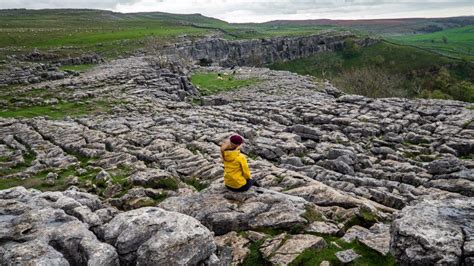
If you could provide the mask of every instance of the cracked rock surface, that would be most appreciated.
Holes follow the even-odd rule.
[[[466,238],[473,227],[467,218],[474,191],[474,112],[467,103],[443,100],[372,99],[355,95],[344,95],[330,84],[288,72],[246,67],[231,70],[217,67],[187,69],[177,65],[161,65],[156,58],[149,56],[120,59],[99,66],[82,75],[17,88],[25,97],[16,103],[18,108],[59,103],[83,102],[95,105],[105,104],[110,108],[102,112],[54,119],[46,117],[24,118],[0,118],[0,180],[44,190],[66,190],[62,192],[43,192],[18,188],[1,191],[0,212],[0,259],[12,261],[23,259],[39,263],[80,264],[96,258],[102,265],[169,262],[164,254],[178,254],[183,263],[242,261],[246,250],[240,248],[236,256],[216,252],[213,238],[233,231],[271,229],[287,231],[299,229],[288,235],[325,234],[358,241],[382,254],[387,254],[389,242],[398,261],[404,263],[448,261],[457,262],[473,256],[472,240]],[[218,144],[236,132],[247,140],[241,151],[247,156],[252,175],[262,186],[241,194],[226,191],[222,183],[223,170]],[[259,81],[246,87],[209,96],[201,96],[188,79],[193,72],[235,73],[235,79],[255,79]],[[448,242],[437,248],[437,234],[449,234]],[[172,248],[183,243],[202,246],[203,250]],[[299,249],[282,255],[281,263],[291,263],[287,255],[303,252]],[[39,90],[46,91],[56,99],[33,96]],[[441,199],[414,204],[427,196]],[[236,239],[226,246],[247,246]],[[179,233],[160,232],[162,226]],[[396,219],[389,235],[388,231],[394,215]],[[445,227],[440,221],[446,221],[454,226]],[[81,246],[81,253],[69,251]],[[195,230],[178,229],[192,225]],[[132,246],[125,239],[137,241]],[[61,231],[62,226],[75,229]],[[170,236],[169,242],[158,240]],[[38,247],[26,255],[31,246]]]
[[[391,249],[395,255],[402,264],[441,264],[454,265],[459,264],[470,265],[474,258],[472,246],[474,238],[474,199],[463,197],[438,200],[428,199],[403,209],[397,216],[392,225],[392,232]]]

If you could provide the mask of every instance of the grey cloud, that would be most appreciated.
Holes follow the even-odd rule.
[[[322,18],[367,18],[423,16],[474,15],[474,6],[471,0],[429,0],[425,1],[419,0],[298,0],[276,0],[272,1],[264,0],[184,0],[103,0],[99,1],[87,0],[51,0],[47,1],[27,0],[1,0],[0,8],[92,8],[113,10],[123,12],[156,11],[179,13],[199,13],[231,21],[258,21],[275,19]]]

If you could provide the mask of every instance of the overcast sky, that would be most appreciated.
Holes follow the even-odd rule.
[[[34,9],[45,8],[83,8],[104,9],[122,12],[129,12],[158,11],[176,13],[198,13],[232,22],[261,22],[280,19],[319,19],[323,18],[338,19],[400,18],[407,17],[446,17],[451,16],[474,15],[474,0],[376,0],[252,0],[126,0],[0,0],[0,9],[13,8],[30,8]]]

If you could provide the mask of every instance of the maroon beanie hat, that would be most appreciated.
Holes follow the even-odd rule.
[[[244,141],[242,137],[238,135],[234,135],[230,137],[230,142],[235,145],[241,145]]]

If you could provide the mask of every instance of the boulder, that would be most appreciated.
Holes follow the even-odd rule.
[[[439,200],[431,199],[427,199],[414,202],[414,205],[405,207],[402,211],[397,214],[391,228],[391,237],[390,248],[399,263],[405,265],[432,265],[436,264],[457,265],[466,263],[473,257],[467,253],[463,254],[463,250],[469,250],[474,236],[474,198],[460,197]]]
[[[335,224],[328,222],[316,221],[308,225],[308,226],[305,230],[306,232],[322,234],[333,235],[337,235],[340,230]]]
[[[299,234],[295,235],[288,235],[283,239],[283,243],[279,245],[277,249],[273,251],[269,257],[266,258],[276,265],[288,265],[305,250],[311,248],[316,250],[324,248],[327,244],[323,238],[317,236],[305,234]]]
[[[349,250],[340,251],[335,253],[335,254],[337,258],[341,263],[346,264],[351,262],[360,257],[353,249],[349,249]]]
[[[232,251],[232,265],[238,265],[243,262],[246,257],[251,253],[249,247],[250,241],[244,237],[239,235],[233,231],[223,235],[215,237],[215,242],[219,250],[222,250],[226,247],[230,247]]]
[[[135,264],[142,265],[192,265],[205,260],[211,256],[216,248],[213,238],[213,234],[205,227],[199,223],[196,219],[179,213],[166,211],[160,208],[150,207],[146,207],[118,214],[111,221],[100,228],[101,235],[106,242],[116,247],[122,264],[131,265]]]
[[[242,193],[229,191],[220,183],[213,183],[210,187],[198,194],[181,197],[170,197],[164,200],[159,206],[167,210],[179,212],[192,216],[199,220],[206,226],[218,235],[222,235],[231,231],[242,230],[265,228],[289,228],[295,225],[302,225],[307,222],[301,215],[305,213],[305,206],[307,202],[301,198],[277,192],[262,188],[252,188],[248,191]]]
[[[443,174],[447,174],[458,171],[462,169],[462,165],[460,160],[454,157],[452,158],[446,158],[433,161],[428,164],[427,168],[429,173],[435,175]]]
[[[98,225],[102,222],[87,206],[66,195],[68,193],[54,192],[43,193],[33,189],[27,190],[22,187],[16,187],[11,189],[0,191],[0,239],[4,240],[0,244],[0,261],[4,264],[15,263],[13,264],[34,263],[49,265],[59,265],[63,264],[80,265],[116,265],[120,262],[114,247],[99,240],[89,227]]]

